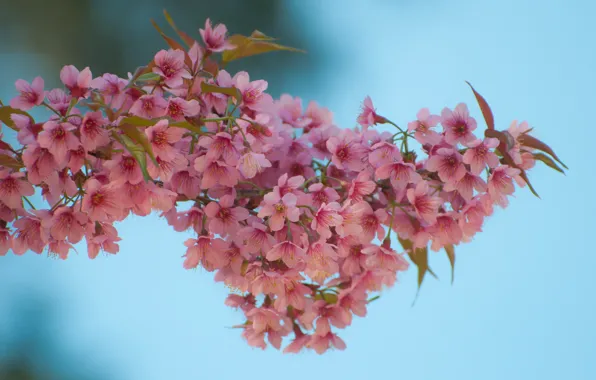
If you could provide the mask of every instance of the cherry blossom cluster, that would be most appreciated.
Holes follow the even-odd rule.
[[[538,160],[557,166],[531,135],[528,123],[514,121],[507,131],[496,131],[490,124],[484,136],[463,102],[436,115],[425,107],[403,128],[378,113],[367,96],[354,129],[342,129],[334,124],[332,112],[312,101],[304,108],[301,99],[286,94],[275,100],[267,92],[267,81],[250,79],[248,72],[229,73],[223,67],[227,60],[257,44],[278,46],[260,32],[248,37],[228,38],[226,27],[206,21],[199,43],[180,31],[185,47],[166,36],[170,49],[158,51],[151,63],[124,78],[109,73],[94,77],[91,70],[65,66],[59,74],[63,87],[46,90],[43,78],[16,81],[17,96],[0,108],[1,121],[16,133],[17,145],[0,136],[0,255],[45,252],[65,260],[77,243],[85,241],[89,258],[119,252],[117,223],[132,215],[145,216],[157,211],[177,231],[192,231],[194,237],[185,241],[184,269],[203,268],[232,290],[225,303],[242,311],[246,322],[237,326],[250,346],[280,348],[285,337],[289,338],[283,352],[294,353],[310,348],[320,354],[333,347],[344,350],[346,344],[336,333],[351,324],[353,316],[365,317],[368,305],[382,289],[392,286],[412,261],[420,272],[419,283],[427,270],[428,252],[445,249],[453,264],[455,245],[472,240],[496,205],[505,208],[516,187],[528,185],[526,173]],[[493,117],[483,98],[474,91],[489,125]],[[36,122],[27,112],[34,108],[48,115],[46,120]],[[36,208],[30,198],[37,190],[44,200]],[[376,124],[386,124],[393,132],[373,130]]]

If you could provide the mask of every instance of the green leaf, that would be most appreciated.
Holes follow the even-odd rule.
[[[221,87],[212,85],[202,82],[201,85],[201,91],[204,93],[219,93],[234,97],[238,104],[242,103],[242,93],[235,87]]]
[[[560,172],[563,174],[565,174],[564,170],[557,165],[552,158],[542,153],[534,153],[533,155],[535,159],[541,161],[547,165],[555,170]]]
[[[138,78],[135,79],[138,81],[158,81],[162,78],[161,77],[159,74],[151,72],[140,75]]]
[[[121,126],[126,125],[126,124],[135,126],[148,127],[153,126],[158,122],[153,120],[144,118],[137,116],[132,116],[123,118],[119,125]]]
[[[130,138],[126,135],[120,135],[114,131],[112,135],[118,141],[126,148],[135,159],[138,163],[141,169],[144,178],[146,182],[150,181],[152,179],[147,170],[146,153],[144,149],[141,145],[137,144]]]
[[[222,60],[224,64],[238,59],[274,51],[288,51],[305,53],[305,51],[298,49],[282,45],[272,42],[274,39],[256,30],[252,35],[248,37],[240,35],[233,35],[228,40],[231,44],[235,46],[235,49],[227,50],[222,53]]]
[[[491,109],[484,97],[478,93],[468,81],[465,81],[471,88],[480,107],[481,111],[489,129],[494,130],[495,128],[494,117]]]
[[[451,282],[453,285],[454,279],[455,257],[455,252],[453,244],[449,244],[444,247],[445,250],[449,259],[451,267]]]
[[[163,12],[166,19],[168,23],[172,28],[185,43],[188,47],[192,47],[196,41],[195,39],[194,39],[184,32],[178,29],[169,13],[164,8]]]
[[[370,303],[380,298],[380,295],[377,295],[367,300],[367,303]]]
[[[20,162],[14,158],[10,156],[2,154],[0,154],[0,167],[8,167],[13,169],[17,169],[17,170],[24,167],[24,165]]]
[[[181,121],[183,122],[178,122],[170,123],[169,126],[181,128],[186,129],[194,133],[198,134],[202,134],[205,132],[201,130],[201,128],[194,125],[186,121]]]
[[[522,134],[518,139],[521,145],[524,146],[540,150],[549,154],[560,164],[566,169],[568,168],[558,157],[553,150],[549,146],[538,139],[534,137],[527,134]]]
[[[333,304],[337,303],[338,299],[338,297],[336,294],[330,293],[323,293],[322,298],[329,304]]]
[[[32,123],[34,123],[34,120],[28,113],[18,109],[13,108],[9,106],[4,106],[0,107],[0,121],[2,122],[10,128],[16,131],[18,131],[18,130],[14,125],[14,123],[10,116],[13,114],[18,114],[26,116],[30,118]]]
[[[398,238],[403,248],[407,251],[408,255],[413,263],[417,266],[418,270],[418,289],[420,289],[425,276],[427,272],[433,276],[433,277],[437,278],[436,274],[431,270],[428,264],[428,248],[419,248],[413,249],[413,243],[409,240]]]
[[[155,166],[159,166],[152,151],[152,147],[145,134],[142,132],[135,126],[131,124],[122,124],[118,127],[124,134],[126,136],[132,140],[136,144],[140,145],[144,150],[144,152],[148,154]]]

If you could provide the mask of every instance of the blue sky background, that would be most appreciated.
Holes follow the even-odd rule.
[[[190,235],[177,233],[156,217],[131,217],[117,227],[123,240],[119,255],[89,260],[84,251],[63,262],[34,255],[0,257],[0,355],[9,348],[11,329],[28,326],[11,323],[11,313],[27,293],[39,293],[56,308],[51,331],[68,352],[76,353],[78,365],[85,371],[100,371],[109,379],[226,379],[383,378],[467,380],[480,379],[596,379],[596,329],[593,324],[596,307],[596,257],[593,250],[594,218],[594,128],[591,124],[596,100],[596,53],[594,17],[596,7],[592,2],[575,0],[517,1],[316,1],[287,1],[293,16],[303,20],[304,33],[331,51],[317,83],[288,73],[288,91],[307,100],[313,99],[335,111],[338,125],[353,127],[361,99],[370,94],[379,112],[405,126],[423,106],[435,112],[464,100],[480,122],[481,114],[465,81],[469,80],[490,103],[499,129],[507,128],[512,119],[528,120],[538,138],[549,143],[570,168],[566,177],[541,165],[531,172],[531,180],[543,199],[537,199],[522,189],[505,212],[499,209],[472,243],[458,247],[455,284],[450,286],[448,260],[438,253],[430,261],[442,280],[426,279],[415,307],[416,270],[403,274],[399,284],[370,306],[368,318],[358,319],[341,334],[348,346],[345,352],[284,356],[271,348],[265,351],[248,348],[237,330],[224,328],[243,321],[241,313],[223,305],[226,289],[205,272],[182,269],[183,241]],[[2,99],[13,95],[12,83],[19,77],[29,80],[43,69],[42,57],[0,55]],[[67,366],[73,356],[47,356],[58,366]]]

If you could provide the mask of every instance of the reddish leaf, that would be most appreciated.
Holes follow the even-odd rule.
[[[494,131],[495,126],[493,114],[490,107],[484,98],[484,97],[479,94],[468,81],[465,82],[469,85],[473,92],[480,107],[482,113],[489,129]]]
[[[192,67],[192,61],[185,48],[179,43],[175,40],[167,36],[161,29],[154,20],[151,20],[151,22],[156,30],[157,30],[171,48],[175,50],[180,50],[184,52],[185,56],[185,63],[188,67]]]
[[[195,40],[184,32],[179,30],[175,24],[172,18],[167,11],[164,8],[163,12],[166,19],[168,23],[189,48],[192,47],[196,40]]]
[[[399,241],[403,248],[407,251],[408,255],[413,263],[417,266],[418,270],[418,288],[420,289],[422,283],[427,272],[431,274],[433,277],[438,278],[430,268],[428,264],[428,248],[421,248],[413,249],[413,243],[409,240],[398,238]]]
[[[131,117],[126,117],[121,120],[120,125],[121,126],[128,124],[135,126],[140,126],[147,127],[152,126],[156,124],[156,121],[155,121],[137,116],[129,116]]]
[[[565,174],[565,172],[556,164],[552,158],[542,153],[534,153],[533,155],[535,159],[541,161],[547,165],[555,170]]]
[[[225,51],[222,54],[222,60],[224,64],[234,60],[246,57],[265,53],[275,51],[280,51],[305,52],[302,50],[285,46],[272,42],[273,39],[256,30],[250,37],[239,35],[234,35],[229,38],[229,42],[237,48]]]
[[[0,167],[6,167],[14,169],[19,169],[24,167],[24,165],[14,158],[10,156],[2,154],[0,154]]]
[[[451,267],[451,281],[453,284],[454,280],[454,276],[455,258],[455,253],[454,246],[451,244],[444,246],[445,250],[449,259]]]
[[[553,150],[546,144],[534,137],[527,134],[522,134],[519,138],[520,144],[527,147],[540,150],[549,154],[560,164],[566,169],[568,168],[557,156]]]
[[[511,150],[515,145],[515,140],[511,134],[507,131],[498,131],[493,129],[489,129],[485,131],[485,135],[486,137],[497,138],[501,142],[502,146],[506,147],[507,151]]]
[[[520,172],[520,177],[526,182],[530,190],[536,197],[541,198],[531,184],[524,169],[520,168],[514,161],[512,157],[506,152],[501,152],[503,156],[503,162],[508,165],[515,168],[519,169],[521,173]]]

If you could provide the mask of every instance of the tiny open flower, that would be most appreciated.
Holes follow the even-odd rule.
[[[494,169],[488,180],[488,193],[495,204],[499,204],[503,208],[507,206],[508,204],[507,196],[514,194],[515,188],[513,182],[514,179],[520,187],[526,184],[524,180],[520,176],[521,170],[505,165],[503,165]]]
[[[464,103],[459,103],[453,112],[449,108],[444,108],[441,114],[441,123],[443,126],[445,133],[445,140],[450,144],[455,146],[459,143],[463,144],[475,140],[475,136],[472,132],[476,129],[477,124],[474,118],[470,117],[467,107]]]
[[[119,193],[113,185],[103,185],[97,180],[92,178],[86,181],[84,187],[85,191],[85,195],[83,198],[81,210],[87,214],[92,221],[107,222],[118,219],[122,214],[122,203],[121,199],[123,194]]]
[[[12,99],[10,103],[11,107],[25,111],[30,109],[43,103],[44,99],[44,80],[40,77],[36,77],[30,84],[24,80],[20,79],[16,81],[15,86],[20,95]]]
[[[243,106],[255,111],[264,111],[268,107],[273,106],[273,100],[269,94],[265,93],[268,86],[268,83],[264,80],[260,80],[250,81],[249,74],[243,71],[236,74],[233,79],[235,87],[242,93],[242,106]]]
[[[222,161],[213,160],[209,159],[205,156],[201,156],[195,159],[194,167],[197,172],[202,173],[201,188],[204,189],[209,189],[217,185],[232,187],[238,183],[239,177],[237,169],[228,165]]]
[[[124,79],[120,78],[113,74],[106,73],[103,76],[93,79],[90,84],[91,88],[99,90],[104,97],[106,103],[112,107],[117,109],[122,106],[126,98],[124,90],[128,82]]]
[[[446,245],[451,244],[455,245],[460,243],[463,237],[463,233],[457,221],[450,214],[443,214],[437,217],[436,223],[428,228],[428,232],[432,235],[433,241],[431,248],[436,251]]]
[[[303,116],[302,101],[298,96],[294,98],[287,94],[282,94],[280,98],[276,103],[278,110],[278,114],[281,119],[284,123],[288,124],[295,128],[303,128],[311,123],[311,119]]]
[[[185,133],[185,129],[174,127],[170,127],[167,120],[161,120],[154,125],[145,129],[145,133],[151,145],[153,153],[164,160],[169,161],[174,160],[178,154],[178,150],[173,145],[181,139]]]
[[[499,140],[495,138],[487,138],[484,140],[476,140],[467,144],[468,148],[463,156],[463,162],[469,165],[472,173],[479,176],[488,164],[488,168],[496,168],[499,164],[499,160],[496,154],[490,150],[499,146]]]
[[[11,173],[7,170],[0,170],[0,198],[5,205],[12,209],[17,209],[22,207],[22,196],[30,196],[34,194],[34,188],[25,178],[25,173],[19,172],[15,172]]]
[[[383,165],[391,163],[395,160],[400,161],[402,157],[400,152],[397,146],[393,144],[386,141],[383,141],[372,145],[370,154],[369,155],[369,162],[375,169]]]
[[[292,222],[297,222],[299,218],[300,212],[296,206],[297,200],[296,194],[288,193],[281,198],[277,192],[266,193],[260,210],[258,214],[259,218],[269,217],[269,228],[273,231],[278,231],[282,229],[285,223],[286,219]]]
[[[340,337],[333,333],[329,332],[329,333],[323,336],[319,335],[313,335],[309,341],[306,346],[310,348],[314,349],[317,354],[323,354],[332,347],[333,347],[339,350],[343,350],[347,347],[345,343]]]
[[[154,57],[155,66],[152,71],[163,77],[167,86],[173,88],[180,87],[183,83],[183,79],[193,78],[185,68],[185,53],[181,50],[174,50],[170,49],[169,51],[161,50]]]
[[[228,194],[220,198],[219,203],[215,202],[210,202],[205,208],[205,213],[209,218],[209,231],[224,237],[229,234],[235,234],[240,227],[239,222],[247,219],[249,216],[248,210],[242,207],[233,207],[234,203],[234,198]]]
[[[435,145],[440,143],[442,139],[441,135],[437,132],[431,129],[432,128],[436,127],[441,120],[441,117],[437,115],[431,115],[428,108],[423,108],[418,112],[416,121],[408,123],[408,131],[415,131],[414,138],[423,145],[426,144]]]
[[[22,156],[23,162],[27,169],[29,183],[36,185],[39,184],[48,177],[51,173],[57,169],[58,164],[52,153],[50,153],[48,149],[42,147],[36,142],[28,145]]]
[[[304,260],[306,256],[304,250],[297,245],[289,241],[285,241],[275,245],[266,253],[266,257],[268,261],[273,261],[281,259],[289,268],[293,268],[297,266],[299,262]]]
[[[167,101],[161,96],[157,95],[142,95],[139,99],[135,101],[130,109],[131,114],[145,118],[150,119],[161,117],[165,115],[166,109],[168,105]]]
[[[110,136],[104,126],[107,123],[100,111],[95,112],[89,112],[84,117],[80,127],[81,143],[86,151],[92,151],[99,147],[109,144],[110,140]]]
[[[359,174],[351,183],[348,192],[348,199],[355,203],[363,201],[364,197],[373,193],[376,188],[375,182],[371,180],[371,174],[365,171]]]
[[[487,191],[487,184],[483,179],[476,175],[470,173],[466,173],[462,178],[456,181],[446,183],[443,189],[445,191],[457,191],[466,201],[470,201],[473,197],[474,190],[480,193]]]
[[[386,222],[388,218],[388,213],[383,209],[373,210],[369,203],[365,202],[359,202],[354,206],[357,210],[359,217],[359,223],[362,228],[362,232],[358,235],[363,243],[367,243],[377,237],[379,240],[383,239],[385,232],[382,224]]]
[[[375,176],[378,181],[379,180],[389,179],[393,187],[397,190],[404,190],[409,183],[417,184],[423,178],[416,172],[416,168],[413,164],[404,162],[400,160],[396,160],[391,163],[385,164],[375,170]]]
[[[71,99],[72,101],[72,96],[68,95],[61,89],[53,89],[47,93],[47,96],[49,104],[53,109],[57,111],[60,115],[65,116],[70,105]]]
[[[322,204],[327,203],[338,201],[340,197],[336,190],[331,187],[327,187],[320,183],[315,183],[317,184],[310,185],[308,189],[309,193],[310,202],[315,209],[318,209]]]
[[[323,203],[320,207],[315,215],[311,224],[311,228],[315,230],[324,238],[329,239],[333,235],[329,227],[335,227],[343,223],[343,219],[339,212],[341,209],[341,205],[336,202],[332,202],[328,204]]]
[[[466,169],[462,162],[462,156],[457,151],[446,148],[440,148],[435,155],[431,156],[426,163],[426,169],[432,172],[437,172],[441,180],[445,182],[452,182],[460,180],[466,173]]]
[[[91,86],[92,74],[89,68],[87,66],[81,73],[75,66],[70,65],[64,66],[60,73],[60,79],[69,90],[72,97],[77,98],[87,98],[89,94],[89,90]]]
[[[0,256],[5,256],[10,249],[12,244],[12,237],[10,234],[10,230],[7,229],[3,227],[0,227]]]
[[[362,145],[357,135],[349,130],[343,130],[338,137],[334,136],[327,140],[326,145],[330,153],[332,153],[332,161],[335,166],[340,169],[346,169],[354,171],[359,171],[363,169],[367,151],[366,147]]]
[[[95,222],[97,223],[89,223],[85,238],[86,237],[88,256],[91,259],[95,259],[99,254],[101,252],[112,254],[117,254],[119,251],[119,247],[117,243],[122,240],[118,235],[117,231],[111,224],[107,223]]]
[[[208,271],[212,271],[223,267],[227,264],[227,260],[223,253],[227,248],[227,244],[221,239],[210,236],[199,236],[198,239],[187,239],[184,244],[188,248],[185,257],[183,265],[185,269],[190,269],[195,268],[200,264]]]
[[[362,109],[360,114],[357,119],[358,123],[364,128],[374,125],[378,123],[385,123],[388,121],[384,117],[377,114],[371,99],[368,95],[364,100],[362,105]]]
[[[237,166],[237,168],[244,177],[248,179],[252,178],[261,173],[267,168],[272,166],[271,162],[266,158],[264,154],[258,153],[249,152],[240,157]]]
[[[85,234],[85,227],[88,221],[87,215],[71,207],[60,207],[55,210],[52,217],[42,220],[42,227],[49,229],[51,237],[60,241],[68,239],[69,243],[75,244],[82,240]]]
[[[268,252],[276,242],[272,235],[267,232],[267,228],[264,224],[253,222],[249,227],[245,227],[238,231],[238,236],[246,243],[245,248],[249,253]]]
[[[41,222],[44,216],[38,211],[32,210],[31,214],[27,214],[14,222],[12,227],[16,229],[12,237],[12,250],[17,255],[21,255],[30,250],[40,255],[46,246],[48,241],[48,237],[42,227]]]
[[[444,202],[438,197],[429,194],[429,187],[427,181],[422,181],[417,184],[415,189],[411,188],[407,190],[407,196],[408,200],[416,212],[417,216],[429,224],[435,224],[439,208]]]
[[[226,26],[222,24],[217,24],[214,29],[210,20],[211,19],[207,19],[205,25],[205,29],[200,29],[200,34],[205,44],[206,50],[213,52],[221,52],[225,50],[230,50],[235,48],[235,46],[229,43],[226,39],[227,30]]]
[[[370,246],[361,250],[363,254],[367,255],[365,262],[367,269],[381,268],[396,272],[399,271],[404,271],[408,269],[409,265],[402,255],[397,254],[394,250],[380,246]]]
[[[140,165],[134,157],[126,154],[117,154],[112,157],[112,159],[104,162],[105,167],[110,170],[109,175],[110,180],[115,184],[122,184],[126,182],[133,184],[139,183],[143,181],[143,174]]]
[[[76,128],[75,126],[67,122],[61,123],[54,121],[48,121],[43,126],[43,131],[40,132],[37,139],[40,147],[45,148],[53,155],[60,168],[63,168],[67,162],[67,155],[69,150],[77,149],[79,145],[79,141],[76,136],[72,133]]]
[[[196,99],[186,100],[182,98],[174,97],[169,99],[167,109],[167,115],[176,121],[184,121],[186,117],[191,117],[195,116],[200,113],[201,108],[199,103]]]
[[[242,147],[241,143],[236,139],[232,137],[229,133],[224,132],[220,132],[213,136],[204,136],[199,139],[199,146],[207,148],[207,152],[206,157],[211,160],[217,160],[221,158],[229,165],[236,166],[238,162],[239,152]]]

